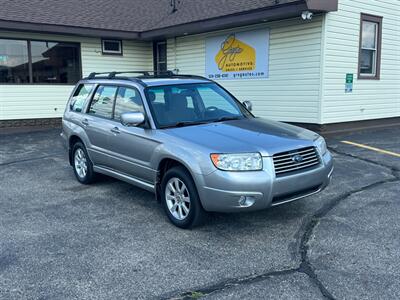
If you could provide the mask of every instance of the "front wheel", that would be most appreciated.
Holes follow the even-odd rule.
[[[194,183],[188,171],[182,167],[174,167],[167,171],[161,183],[162,202],[165,211],[169,219],[175,226],[186,229],[196,226],[201,224],[205,216],[205,212],[202,206]]]
[[[87,153],[85,146],[80,142],[74,144],[72,152],[74,173],[77,179],[80,183],[87,184],[91,183],[94,180],[95,174],[93,170],[93,165]]]

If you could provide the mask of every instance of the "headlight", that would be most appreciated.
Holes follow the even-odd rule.
[[[211,159],[215,167],[221,170],[228,171],[251,171],[262,170],[262,156],[258,153],[241,153],[237,154],[211,154]]]
[[[319,137],[315,140],[315,144],[319,151],[321,155],[324,155],[327,151],[327,146],[324,138],[320,136],[321,137]]]

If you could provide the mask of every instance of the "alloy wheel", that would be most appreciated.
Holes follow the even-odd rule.
[[[74,158],[74,165],[76,172],[80,178],[84,178],[86,176],[88,169],[87,165],[87,161],[86,156],[84,152],[81,148],[79,148],[75,151]]]
[[[191,203],[190,195],[188,189],[182,180],[176,177],[173,177],[167,182],[165,190],[165,200],[168,208],[173,217],[178,220],[184,220],[188,216],[190,211]]]

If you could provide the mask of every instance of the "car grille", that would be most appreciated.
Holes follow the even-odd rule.
[[[278,153],[273,156],[275,171],[276,175],[279,176],[288,175],[289,173],[296,172],[302,170],[311,168],[317,166],[320,162],[318,154],[315,147],[309,147],[285,152]]]

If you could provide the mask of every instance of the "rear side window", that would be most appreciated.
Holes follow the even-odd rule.
[[[82,110],[85,104],[86,100],[90,94],[94,86],[93,84],[80,84],[76,90],[70,102],[70,110],[73,111],[78,112],[82,112]]]
[[[113,105],[115,97],[116,97],[117,87],[113,86],[99,86],[96,91],[90,104],[88,113],[99,117],[111,119],[113,112]]]
[[[119,121],[120,119],[121,114],[127,112],[144,112],[142,99],[138,91],[134,89],[130,88],[120,87],[117,94],[116,101],[115,105],[114,118]]]

